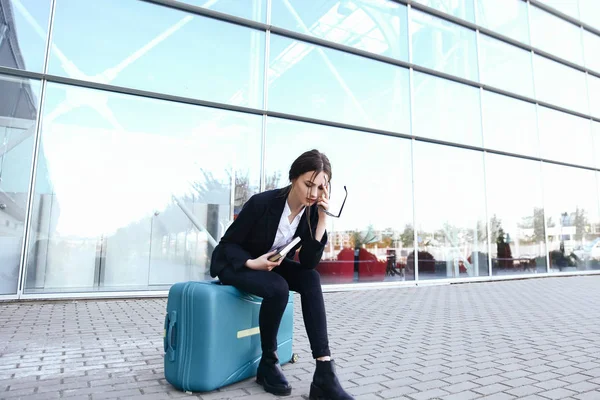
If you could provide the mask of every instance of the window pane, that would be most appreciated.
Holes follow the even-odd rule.
[[[514,93],[529,97],[533,97],[533,84],[531,52],[524,50],[485,35],[480,35],[481,67],[481,79],[482,83]]]
[[[265,33],[258,31],[160,6],[151,3],[128,0],[108,0],[103,3],[73,0],[57,0],[53,34],[53,47],[49,67],[50,73],[80,79],[218,102],[261,108],[263,103],[263,75]],[[136,29],[131,30],[131,21],[137,21]],[[219,32],[219,40],[215,42],[215,32]],[[85,37],[85,45],[81,42],[80,37]]]
[[[592,128],[594,147],[594,152],[595,158],[596,168],[600,169],[600,123],[593,121],[592,124]]]
[[[483,97],[484,139],[485,147],[502,151],[532,156],[539,156],[540,150],[537,128],[536,113],[536,107],[534,104],[525,102],[491,92],[483,91]]]
[[[22,245],[26,220],[27,199],[29,188],[37,112],[39,100],[40,84],[36,81],[5,76],[0,76],[0,140],[0,294],[16,294]]]
[[[418,72],[414,72],[414,112],[413,135],[476,146],[482,146],[480,102],[480,93],[479,89]]]
[[[415,2],[420,3],[438,10],[446,14],[454,16],[470,22],[474,22],[475,21],[473,0],[415,0]]]
[[[488,275],[487,236],[484,187],[483,153],[479,152],[417,141],[415,145],[415,193],[416,223],[418,230],[419,262],[419,279],[471,277]]]
[[[596,0],[579,0],[579,4],[581,19],[584,22],[596,28],[596,29],[600,29],[600,18],[598,17],[600,14],[600,3]]]
[[[551,14],[532,6],[530,15],[532,38],[532,46],[577,64],[583,65],[583,56],[581,30],[580,28]]]
[[[309,2],[305,0],[272,0],[272,24],[290,30],[313,36],[333,42],[401,60],[408,61],[408,48],[407,7],[403,5],[387,0],[359,0],[350,2],[333,0],[313,0]]]
[[[178,0],[182,2],[187,3],[223,13],[260,22],[266,22],[266,0],[246,0],[242,1],[236,0]]]
[[[47,89],[33,209],[30,255],[28,262],[26,291],[33,292],[105,290],[140,290],[164,287],[177,281],[206,279],[212,247],[226,229],[235,211],[232,206],[239,206],[259,188],[262,117],[54,84],[49,84]]]
[[[539,0],[540,2],[545,4],[561,12],[574,18],[579,19],[579,12],[578,1],[582,0]]]
[[[524,43],[529,44],[529,31],[527,3],[521,0],[477,0],[477,24],[496,32]]]
[[[588,101],[585,74],[579,71],[534,54],[534,78],[536,94],[537,99],[546,102],[572,110],[587,114],[589,113]]]
[[[592,75],[588,74],[587,76],[588,82],[588,89],[590,104],[590,114],[595,117],[600,118],[600,79]]]
[[[43,72],[44,58],[46,45],[50,7],[50,0],[4,0],[0,5],[0,66],[37,72]]]
[[[583,33],[584,53],[585,59],[585,66],[589,69],[600,73],[600,37],[590,32],[584,30]],[[600,16],[600,9],[599,14]]]
[[[294,159],[304,151],[316,148],[327,155],[332,165],[331,211],[338,213],[344,198],[343,186],[347,186],[348,195],[341,218],[328,218],[328,241],[321,262],[317,268],[321,275],[321,283],[337,283],[400,280],[414,280],[414,269],[406,270],[407,258],[413,249],[412,179],[411,174],[411,141],[405,139],[272,118],[268,118],[265,163],[267,189],[283,187],[289,183],[287,178],[290,166]],[[290,143],[295,143],[291,152]]]
[[[600,222],[598,215],[598,194],[596,186],[596,175],[594,171],[579,169],[544,163],[544,189],[548,242],[550,256],[551,272],[563,272],[581,270],[600,269],[600,257],[598,257],[598,239],[600,235],[595,228]]]
[[[439,18],[418,11],[413,9],[411,16],[410,34],[412,43],[413,63],[435,70],[467,79],[478,81],[476,42],[475,31],[460,26]]]
[[[410,108],[408,70],[400,67],[282,37],[277,35],[271,35],[269,74],[269,109],[272,110],[349,124],[405,133],[410,132]]]
[[[593,240],[595,244],[590,255],[591,260],[590,263],[591,268],[596,269],[600,269],[600,240],[597,239],[600,238],[600,218],[595,225],[594,223],[593,230],[593,235],[597,238]],[[597,180],[598,194],[599,202],[600,200],[600,171],[597,171],[596,174]],[[599,206],[600,209],[600,202]]]
[[[490,232],[492,267],[493,275],[508,275],[546,272],[546,258],[542,184],[541,163],[537,162],[499,155],[487,154],[486,161],[487,195]]]
[[[581,118],[543,107],[538,107],[538,123],[540,135],[540,140],[543,158],[575,164],[594,167],[593,140],[592,142],[590,120]]]

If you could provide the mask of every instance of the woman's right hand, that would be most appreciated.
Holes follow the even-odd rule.
[[[270,261],[267,259],[278,252],[275,251],[271,251],[255,259],[250,259],[246,261],[245,265],[249,268],[254,270],[265,271],[270,271],[277,266],[280,265],[285,257],[282,257],[279,261],[275,262]]]

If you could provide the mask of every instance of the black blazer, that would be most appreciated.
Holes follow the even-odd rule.
[[[274,242],[278,227],[285,205],[288,193],[285,188],[267,191],[252,196],[244,205],[236,220],[229,227],[214,250],[211,258],[210,275],[215,278],[225,266],[232,265],[235,270],[243,269],[248,259],[254,259],[268,252]],[[317,205],[306,208],[293,237],[300,236],[302,241],[291,250],[282,263],[293,263],[300,267],[308,269],[314,269],[320,261],[327,239],[327,231],[320,242],[313,239],[318,222],[318,214]],[[300,263],[293,260],[296,249],[301,246],[299,257]],[[308,224],[306,220],[309,216],[312,230],[312,237],[309,231]]]

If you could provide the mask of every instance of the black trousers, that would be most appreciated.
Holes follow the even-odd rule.
[[[267,352],[277,351],[277,335],[282,317],[288,302],[289,290],[295,291],[301,295],[303,317],[312,352],[314,358],[330,356],[325,309],[319,274],[316,270],[303,269],[297,265],[285,260],[271,271],[257,271],[245,267],[237,271],[231,266],[224,268],[218,276],[222,283],[233,286],[240,290],[263,298],[262,304],[259,315],[259,322],[262,351]]]

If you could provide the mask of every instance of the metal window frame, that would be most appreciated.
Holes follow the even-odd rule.
[[[573,17],[549,5],[543,3],[538,0],[522,0],[527,1],[532,5],[545,11],[555,16],[572,24],[583,28],[588,31],[600,36],[600,27],[595,27],[588,24],[584,22],[580,19]]]
[[[8,30],[8,28],[6,24],[0,23],[0,46],[2,45],[4,40],[6,37],[6,33]]]
[[[415,146],[415,139],[411,138],[411,174],[412,196],[411,200],[413,223],[413,254],[414,282],[419,283],[419,268],[418,270],[419,261],[418,226],[415,196],[415,164],[414,160]],[[415,102],[414,81],[414,71],[412,67],[409,70],[409,93],[410,115],[410,130],[411,136],[414,132],[414,106]],[[407,32],[410,32],[412,21],[411,23],[412,5],[408,3],[407,8]],[[410,63],[412,63],[413,57],[413,53],[412,42],[409,36],[408,41],[408,57]],[[405,271],[405,279],[406,277],[406,269]]]
[[[488,182],[487,169],[487,158],[488,154],[485,150],[482,155],[483,159],[484,198],[485,214],[486,237],[487,239],[486,248],[487,246],[488,277],[492,277],[491,237],[491,233],[489,209]],[[479,104],[482,146],[486,148],[485,122],[484,105],[484,92],[483,88],[479,88]],[[482,67],[481,40],[482,34],[478,28],[475,32],[476,38],[477,63],[478,71],[478,77],[480,82],[484,81],[485,75]],[[478,3],[476,0],[474,2],[475,23],[478,24],[478,18],[479,14]],[[479,258],[476,263],[479,270]],[[477,275],[479,278],[479,271],[477,271]]]
[[[459,278],[441,279],[428,279],[417,281],[394,281],[365,283],[333,284],[323,285],[322,289],[324,293],[351,291],[393,289],[401,287],[421,287],[462,284],[481,282],[508,281],[518,279],[529,279],[600,275],[599,271],[575,271],[571,272],[544,273],[534,274],[520,274],[486,277]],[[79,299],[83,300],[104,299],[143,298],[164,298],[168,296],[168,290],[150,290],[146,291],[84,292],[61,292],[30,294],[24,294],[19,298],[15,295],[0,295],[0,301],[14,301],[19,300],[23,301],[44,300],[56,300],[60,301],[65,299],[74,300]]]
[[[48,66],[49,62],[56,5],[56,0],[51,0],[51,5],[48,25],[48,29],[45,46],[43,72],[40,79],[41,83],[41,88],[36,119],[36,126],[34,134],[33,153],[30,169],[30,177],[27,200],[24,229],[19,269],[17,292],[17,297],[20,298],[24,295],[25,289],[27,270],[27,265],[29,253],[31,234],[31,224],[35,191],[35,186],[40,143],[41,139],[41,131],[46,92],[48,82],[44,77],[48,70]]]
[[[168,296],[168,290],[136,290],[134,291],[93,291],[87,292],[83,291],[73,292],[59,292],[37,293],[25,293],[20,296],[19,300],[49,300],[80,299],[84,300],[93,299],[110,299],[135,298],[163,298]]]
[[[48,74],[43,74],[18,70],[0,66],[0,74],[17,76],[84,88],[100,90],[146,98],[154,99],[232,111],[255,115],[280,118],[299,122],[303,122],[339,128],[416,140],[455,147],[517,157],[532,160],[549,162],[555,164],[591,170],[600,171],[600,169],[592,166],[581,165],[543,158],[539,156],[518,154],[494,149],[419,136],[409,133],[405,133],[344,123],[330,120],[326,120],[281,112],[254,108],[192,98],[118,86],[64,77]],[[560,108],[546,103],[529,100],[528,102],[558,111],[564,111]],[[484,85],[475,86],[494,93],[505,94],[501,89],[490,90]],[[600,118],[588,117],[584,119],[600,122]],[[509,97],[523,100],[522,96],[513,95]],[[579,113],[573,112],[566,113],[582,117]]]
[[[411,200],[413,223],[413,253],[414,282],[418,284],[420,280],[419,275],[419,260],[418,225],[417,214],[416,210],[415,189],[415,156],[414,158],[416,140],[412,138],[411,143],[411,179],[412,193]],[[406,268],[405,270],[405,279],[406,277]]]
[[[555,110],[590,119],[600,122],[600,116],[596,117],[558,106],[491,86],[427,68],[408,62],[372,53],[349,46],[281,28],[272,25],[254,21],[171,0],[140,0],[142,1],[161,5],[167,7],[243,26],[249,28],[272,33],[318,46],[340,51],[393,65],[410,69],[478,88],[480,88],[527,102],[536,103]],[[580,71],[600,78],[600,72],[594,71],[555,56],[551,54],[480,26],[441,12],[410,0],[389,0],[408,5],[412,8],[420,10],[502,41]],[[7,68],[1,68],[0,73],[10,74],[39,79],[47,78],[60,83],[70,83],[80,85],[82,81],[70,78],[35,73]],[[228,109],[227,104],[221,104],[217,107]],[[112,91],[119,87],[109,85]],[[238,111],[251,112],[248,110],[240,110]],[[267,15],[270,20],[270,10]],[[409,39],[409,49],[412,47]],[[163,97],[172,97],[168,94]],[[54,10],[51,14],[52,20]],[[410,25],[410,15],[408,19]]]
[[[268,75],[270,59],[270,38],[271,34],[270,29],[267,29],[265,35],[265,50],[263,70],[263,110],[268,110]],[[259,187],[261,192],[266,189],[266,178],[265,161],[266,147],[267,125],[267,115],[263,114],[262,118],[261,139],[260,183]],[[267,26],[270,26],[271,16],[271,0],[267,0],[266,18]]]
[[[20,297],[16,294],[9,294],[5,295],[0,295],[0,304],[3,302],[7,302],[20,300]]]
[[[271,9],[270,4],[267,5],[267,22],[264,23],[239,17],[178,1],[172,0],[140,0],[146,2],[161,5],[166,7],[216,19],[264,31],[270,30],[275,33],[290,37],[293,35],[308,36],[271,25],[270,17]],[[527,50],[535,50],[532,46],[496,32],[476,24],[442,12],[434,8],[424,5],[413,0],[388,0],[411,7],[473,30],[478,30],[485,34],[496,38]],[[572,17],[536,0],[521,0],[545,11],[561,19],[569,22],[590,32],[600,36],[600,29],[592,26]],[[574,66],[582,71],[586,68],[570,62],[548,53],[549,58]],[[537,54],[545,54],[541,52],[536,49]],[[269,4],[271,0],[267,0]],[[596,75],[600,75],[599,71]],[[323,39],[313,38],[319,40]]]
[[[545,248],[546,264],[546,273],[549,274],[551,273],[550,268],[550,263],[551,263],[549,246],[548,237],[548,228],[546,210],[546,198],[545,173],[546,175],[545,167],[543,161],[539,165],[540,176],[541,180],[542,199],[543,215],[544,241]],[[537,121],[537,107],[536,110],[536,124],[540,124]],[[534,220],[534,229],[535,227],[535,218]]]
[[[402,66],[408,67],[407,63],[394,59],[372,53],[349,46],[340,44],[275,26],[271,24],[270,6],[267,11],[267,23],[258,22],[181,2],[172,0],[140,0],[146,2],[161,5],[166,7],[239,25],[263,31],[269,30],[273,33],[295,39],[335,49]],[[453,23],[482,33],[526,50],[535,52],[554,61],[561,63],[584,72],[588,71],[593,75],[600,77],[600,71],[594,71],[534,47],[479,25],[442,12],[412,0],[388,0],[405,5]],[[531,4],[537,7],[586,30],[600,36],[600,30],[579,21],[535,0],[530,0]],[[527,0],[520,0],[526,2]]]

